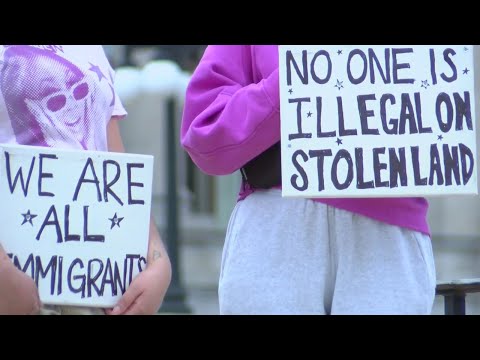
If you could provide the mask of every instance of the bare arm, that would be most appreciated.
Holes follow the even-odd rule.
[[[37,288],[32,278],[15,267],[10,259],[1,245],[0,246],[0,315],[22,315],[35,314],[39,312],[41,306]]]
[[[162,302],[171,280],[171,264],[165,247],[154,221],[152,215],[150,221],[149,242],[147,260],[147,269],[143,272],[134,280],[113,311],[106,313],[121,314],[152,314],[156,312],[160,306]],[[108,126],[108,147],[110,152],[125,152],[125,150],[116,118],[112,118]]]

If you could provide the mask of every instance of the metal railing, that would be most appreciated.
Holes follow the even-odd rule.
[[[480,293],[480,278],[476,279],[457,280],[446,282],[441,282],[437,283],[436,294],[444,297],[444,307],[445,315],[466,315],[466,300],[467,294],[474,293]]]

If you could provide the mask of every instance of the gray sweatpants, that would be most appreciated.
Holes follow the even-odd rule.
[[[436,277],[430,237],[421,233],[376,221],[350,212],[337,209],[311,200],[282,198],[280,189],[256,192],[237,204],[231,216],[224,246],[219,284],[220,314],[430,314],[434,302]]]

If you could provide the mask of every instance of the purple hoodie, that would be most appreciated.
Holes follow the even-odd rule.
[[[207,49],[192,77],[187,90],[181,133],[182,144],[196,165],[203,171],[211,175],[225,175],[233,173],[246,163],[266,150],[280,140],[280,112],[278,58],[278,45],[211,45]],[[384,198],[350,199],[311,199],[331,206],[356,213],[379,221],[421,232],[430,235],[427,219],[428,203],[425,198]],[[253,191],[242,186],[239,197],[241,201]]]

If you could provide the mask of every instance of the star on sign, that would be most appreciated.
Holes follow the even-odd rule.
[[[341,55],[343,52],[343,50],[338,50],[337,53],[339,55]]]
[[[287,91],[291,94],[294,92],[292,91],[294,90],[290,89]]]
[[[421,87],[425,88],[426,90],[430,85],[428,82],[428,80],[424,80],[426,81],[422,81],[422,83]]]
[[[31,221],[38,216],[30,213],[30,210],[28,210],[28,212],[24,214],[20,214],[24,217],[22,224],[20,225],[23,225],[28,222],[29,223],[33,226],[33,222]]]
[[[117,215],[117,213],[115,213],[114,217],[109,219],[111,222],[111,228],[112,230],[115,225],[119,227],[120,227],[120,222],[125,218],[123,217],[119,218]]]
[[[99,82],[104,78],[107,79],[98,66],[94,65],[93,64],[89,62],[89,63],[91,66],[89,70],[97,74]]]
[[[437,139],[441,141],[442,139],[443,141],[443,136],[442,135],[438,135]]]
[[[468,73],[470,70],[466,68],[463,70],[463,74],[468,74]]]
[[[468,47],[464,47],[464,51],[468,51]]]
[[[339,147],[341,144],[343,144],[343,140],[339,138],[337,138],[336,142]]]
[[[312,115],[312,113],[310,110],[307,114],[307,116],[309,119]]]
[[[336,87],[340,90],[342,88],[344,88],[343,83],[343,81],[339,81],[337,78],[337,84],[334,86]]]

